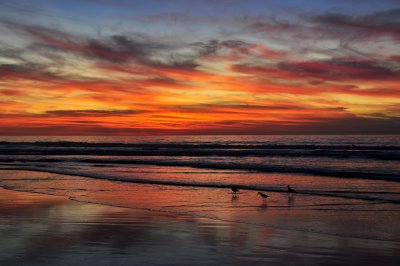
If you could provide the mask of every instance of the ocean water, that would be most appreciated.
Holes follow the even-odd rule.
[[[7,169],[32,170],[50,173],[65,174],[95,179],[106,179],[110,181],[193,187],[226,188],[235,186],[241,189],[280,192],[285,192],[288,184],[295,188],[299,194],[337,197],[386,202],[400,203],[399,183],[400,179],[400,135],[368,136],[349,136],[154,136],[138,137],[134,136],[124,137],[97,136],[73,137],[0,137],[0,168]]]
[[[129,265],[133,262],[164,265],[171,261],[178,265],[214,265],[218,264],[245,265],[286,264],[309,265],[359,265],[397,265],[400,248],[400,136],[184,136],[130,137],[0,137],[0,187],[4,188],[0,193],[0,233],[6,237],[0,239],[0,263],[12,265],[32,261],[30,250],[34,247],[34,255],[43,246],[40,265],[86,265],[81,258],[90,258],[97,263],[100,256],[104,265],[114,264]],[[50,253],[48,243],[58,243],[60,238],[71,246],[54,246]],[[256,192],[262,192],[270,196],[266,199],[262,199]],[[288,193],[287,184],[295,189],[297,193]],[[240,189],[238,193],[231,192],[232,185]],[[15,191],[30,192],[20,196]]]

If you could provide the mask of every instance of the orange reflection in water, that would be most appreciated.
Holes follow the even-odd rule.
[[[152,248],[171,246],[171,240],[180,243],[188,238],[194,241],[187,244],[195,248],[238,247],[243,255],[259,259],[277,249],[283,252],[306,252],[318,255],[327,250],[334,252],[331,256],[343,255],[341,240],[346,239],[349,251],[371,242],[375,252],[394,251],[390,241],[399,241],[398,212],[394,204],[372,203],[359,200],[272,192],[266,192],[270,197],[263,201],[255,191],[241,190],[235,195],[229,189],[213,188],[202,188],[137,184],[27,171],[0,171],[0,185],[16,189],[62,196],[62,197],[21,193],[14,197],[14,192],[0,193],[0,205],[7,205],[7,200],[26,201],[32,206],[47,206],[42,209],[48,212],[36,213],[34,217],[48,217],[40,220],[48,225],[45,230],[29,231],[43,239],[55,246],[52,252],[56,252],[57,240],[47,233],[53,232],[54,221],[60,221],[59,234],[67,239],[61,249],[82,243],[90,245],[103,245],[113,239],[129,247],[138,245]],[[374,239],[390,240],[384,245],[377,245]],[[97,203],[96,205],[79,203],[75,201]],[[15,203],[15,210],[20,210],[19,205]],[[124,208],[112,209],[110,205]],[[121,252],[121,247],[111,247]],[[93,252],[92,248],[84,252]],[[35,204],[35,198],[39,205]]]
[[[46,195],[46,194],[18,192],[6,189],[0,188],[0,214],[3,215],[9,213],[19,212],[24,211],[34,211],[38,209],[45,208],[50,206],[64,204],[69,200],[64,197],[58,196]]]

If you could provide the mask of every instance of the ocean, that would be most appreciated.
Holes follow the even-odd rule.
[[[116,264],[121,265],[143,264],[166,265],[264,265],[270,263],[277,265],[342,265],[346,264],[379,265],[397,265],[400,249],[400,136],[385,136],[145,136],[25,137],[0,137],[0,265],[85,265],[89,264],[104,265]],[[268,198],[261,198],[257,192],[267,194]],[[295,193],[287,191],[289,184]],[[231,191],[232,187],[238,188],[238,192]]]
[[[43,172],[74,175],[97,179],[103,179],[133,183],[141,183],[195,187],[206,187],[227,188],[234,186],[242,189],[284,192],[288,184],[297,189],[298,193],[333,196],[367,200],[382,200],[395,203],[400,203],[399,183],[400,179],[400,135],[362,136],[323,136],[142,136],[116,137],[112,136],[8,137],[0,137],[0,162],[2,168],[39,171]]]

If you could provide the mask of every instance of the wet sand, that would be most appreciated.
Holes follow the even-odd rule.
[[[1,171],[1,186],[9,189],[0,189],[0,265],[240,265],[396,265],[400,257],[400,213],[398,204],[381,203],[337,198],[271,193],[267,201],[258,198],[253,191],[242,191],[236,196],[226,189],[196,188],[125,183],[27,171]]]

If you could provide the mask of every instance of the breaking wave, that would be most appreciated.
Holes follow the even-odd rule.
[[[258,156],[262,157],[271,156],[308,157],[360,158],[366,158],[378,160],[400,160],[400,146],[396,145],[342,144],[264,144],[260,144],[250,143],[246,144],[230,143],[225,144],[221,143],[103,143],[81,142],[69,142],[65,141],[53,142],[6,142],[0,142],[0,153],[6,155],[19,155],[23,154],[40,155],[86,155],[109,156],[195,156],[199,157],[206,156],[229,156],[233,157],[250,156]]]

